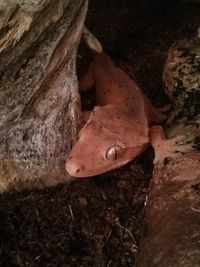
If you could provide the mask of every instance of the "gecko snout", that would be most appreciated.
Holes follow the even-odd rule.
[[[82,170],[83,172],[85,168],[81,163],[73,161],[70,158],[68,161],[67,159],[66,165],[66,169],[68,173],[72,176],[79,177],[77,176],[81,176]]]

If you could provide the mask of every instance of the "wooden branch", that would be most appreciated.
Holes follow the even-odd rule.
[[[76,69],[75,65],[77,49],[81,35],[87,9],[87,0],[61,0],[59,1],[52,1],[33,12],[31,24],[28,32],[21,34],[20,39],[13,48],[11,43],[3,49],[0,55],[0,70],[1,74],[0,87],[0,101],[1,105],[0,114],[1,119],[0,130],[0,193],[13,188],[19,190],[25,187],[38,187],[52,185],[69,180],[65,168],[65,159],[73,141],[76,137],[80,113],[80,103],[76,75]]]
[[[199,123],[200,110],[199,93],[200,80],[199,75],[200,60],[199,39],[191,41],[181,42],[177,47],[170,50],[164,72],[164,80],[166,87],[166,91],[175,106],[167,123],[167,128],[168,136],[172,137],[184,134],[187,136],[187,142],[197,148],[184,154],[179,154],[175,160],[168,158],[163,167],[156,165],[154,169],[153,178],[149,191],[149,194],[145,211],[145,227],[144,236],[140,245],[137,261],[137,266],[141,267],[168,266],[166,267],[191,266],[200,266],[200,201],[200,153],[197,149],[199,145],[200,130]]]

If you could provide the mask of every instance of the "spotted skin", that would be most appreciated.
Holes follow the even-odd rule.
[[[104,53],[93,52],[93,60],[87,72],[80,82],[80,91],[84,91],[95,85],[96,91],[96,101],[97,105],[91,113],[85,125],[81,131],[79,139],[72,149],[68,157],[66,164],[67,172],[73,176],[78,177],[85,177],[97,175],[120,167],[132,160],[148,146],[149,142],[149,126],[154,122],[162,122],[167,117],[163,113],[159,112],[143,94],[137,83],[133,80],[121,69],[116,66],[109,56]]]

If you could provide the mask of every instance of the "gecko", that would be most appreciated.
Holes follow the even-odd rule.
[[[101,44],[93,34],[85,27],[83,31],[83,38],[85,42],[89,47],[93,55],[93,59],[87,71],[79,83],[80,91],[84,91],[94,86],[96,90],[96,106],[89,115],[84,126],[80,131],[79,138],[73,147],[67,158],[66,165],[66,169],[69,174],[74,177],[86,177],[98,175],[118,168],[133,160],[138,155],[144,151],[150,143],[150,127],[155,124],[163,122],[166,118],[166,107],[160,109],[156,108],[144,94],[136,82],[124,71],[118,67],[108,55],[104,52]],[[161,153],[157,153],[156,162],[165,158],[166,153],[177,150],[179,139],[174,138],[167,143]],[[151,137],[155,131],[158,141],[153,139],[154,145],[158,147],[164,142],[160,136],[158,128],[152,128]]]

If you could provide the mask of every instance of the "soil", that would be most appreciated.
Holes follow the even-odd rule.
[[[135,259],[142,230],[142,223],[144,215],[145,201],[148,190],[148,185],[152,175],[153,164],[152,166],[153,152],[151,148],[127,165],[117,170],[89,179],[81,179],[68,184],[42,190],[37,190],[7,193],[0,196],[0,267],[54,267],[93,266],[98,267],[127,266],[134,266]],[[200,22],[200,4],[196,1],[170,0],[166,1],[158,0],[132,0],[122,1],[92,0],[89,6],[87,25],[101,41],[106,51],[116,62],[120,66],[136,79],[147,96],[158,106],[168,103],[162,84],[162,69],[169,47],[177,40],[194,37]],[[87,56],[82,45],[78,55],[78,72],[81,73],[86,68]],[[85,109],[94,105],[93,95],[90,91],[83,98],[83,105]]]

